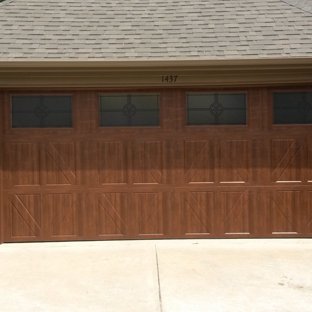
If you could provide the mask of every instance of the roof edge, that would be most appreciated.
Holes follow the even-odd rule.
[[[17,68],[21,69],[23,68],[27,69],[52,68],[95,68],[99,69],[112,68],[142,68],[146,67],[150,68],[166,67],[178,67],[182,68],[189,67],[216,67],[239,66],[247,67],[250,66],[262,66],[305,65],[312,65],[312,57],[307,58],[303,57],[301,58],[282,58],[242,59],[220,60],[200,60],[186,59],[164,60],[118,60],[114,59],[110,60],[52,60],[47,61],[39,60],[26,61],[22,60],[14,61],[0,61],[0,69],[12,69]]]
[[[306,4],[308,3],[300,3],[300,1],[296,0],[283,0],[281,1],[291,6],[292,7],[294,7],[308,13],[312,14],[312,3]]]

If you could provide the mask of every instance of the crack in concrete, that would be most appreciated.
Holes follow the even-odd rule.
[[[161,290],[160,279],[159,268],[158,257],[157,248],[155,244],[156,263],[157,269],[158,285],[159,302],[160,306],[160,312],[162,312],[162,301]]]

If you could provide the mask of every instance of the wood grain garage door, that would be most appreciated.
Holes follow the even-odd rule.
[[[247,125],[187,126],[186,97],[189,90],[166,89],[162,90],[127,90],[122,93],[150,93],[159,95],[159,126],[145,127],[100,127],[99,122],[99,95],[110,92],[81,91],[65,92],[72,100],[72,128],[12,128],[11,107],[12,94],[5,93],[3,168],[3,190],[5,241],[42,241],[161,238],[258,237],[312,237],[312,152],[311,125],[273,125],[272,106],[273,90],[261,87],[241,90],[222,90],[222,92],[243,92],[247,99]],[[218,92],[218,90],[191,90],[195,92]]]

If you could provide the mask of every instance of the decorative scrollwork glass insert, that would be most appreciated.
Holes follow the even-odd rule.
[[[274,102],[273,106],[274,112],[274,124],[312,124],[312,92],[274,92]]]
[[[143,126],[159,126],[159,120],[158,95],[154,94],[109,94],[105,95],[101,95],[99,104],[100,114],[100,126],[105,127],[120,127]]]
[[[136,111],[136,106],[130,103],[131,104],[127,104],[123,107],[122,111],[123,113],[127,118],[132,117],[135,115],[137,110]]]
[[[41,103],[41,104],[38,105],[35,109],[35,114],[38,118],[42,119],[47,117],[49,113],[49,110],[47,106]]]
[[[50,127],[54,128],[58,127],[62,128],[67,127],[72,127],[72,111],[71,96],[64,95],[37,95],[39,96],[31,95],[24,95],[20,96],[12,96],[11,103],[12,125],[13,128],[45,128]]]
[[[226,93],[196,93],[198,94],[189,93],[187,96],[187,125],[235,125],[246,124],[246,95],[243,93],[230,94]]]
[[[223,108],[222,104],[218,102],[218,94],[215,94],[214,97],[214,102],[210,105],[209,110],[211,114],[215,117],[219,117],[223,112]]]

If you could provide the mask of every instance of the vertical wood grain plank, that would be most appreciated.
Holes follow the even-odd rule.
[[[98,127],[99,123],[98,118],[99,120],[98,110],[99,112],[99,97],[97,92],[87,91],[76,91],[73,97],[73,101],[75,127],[79,133],[95,133]]]

